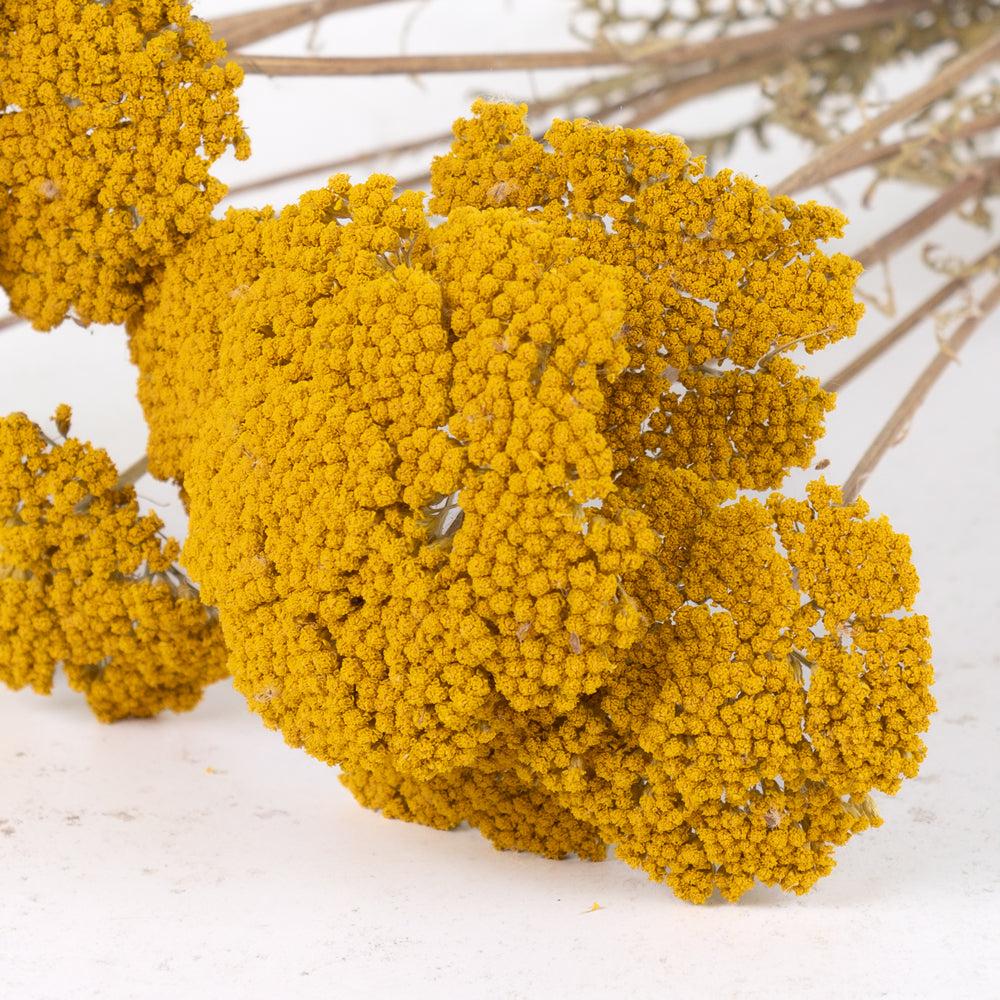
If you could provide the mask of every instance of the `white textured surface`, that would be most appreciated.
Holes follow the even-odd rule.
[[[266,731],[227,684],[215,687],[195,713],[103,727],[91,719],[82,700],[61,688],[51,700],[0,691],[0,997],[18,1000],[389,996],[542,997],[1000,997],[1000,644],[996,497],[1000,488],[1000,320],[993,318],[950,372],[864,492],[911,537],[924,586],[920,605],[934,624],[938,705],[923,773],[893,800],[879,800],[887,823],[841,849],[837,870],[804,899],[757,888],[738,906],[690,907],[615,860],[598,865],[497,853],[472,830],[443,833],[388,821],[357,807],[331,771]],[[461,110],[476,79],[427,78],[421,88],[408,81],[248,81],[242,104],[256,145],[250,165],[225,167],[226,179],[263,175],[286,165],[437,129]],[[25,330],[0,333],[0,411],[23,409],[42,420],[64,399],[77,410],[76,428],[126,464],[142,452],[143,432],[122,333],[71,327],[44,338]],[[432,1],[415,20],[409,51],[567,46],[564,3]],[[935,345],[930,324],[843,394],[818,457],[830,458],[829,478],[843,478]],[[398,46],[398,16],[412,5],[329,19],[320,35],[325,52],[391,51]],[[922,191],[886,188],[879,213],[859,218],[846,245],[854,247],[928,196]],[[733,165],[775,179],[796,153],[786,145],[765,157],[741,145]],[[913,258],[893,270],[900,305],[923,295],[929,280]],[[829,373],[886,325],[873,313],[857,340],[816,361],[815,370]],[[934,241],[973,253],[982,235],[954,223],[933,232]],[[172,500],[169,487],[143,480],[141,493],[158,504]],[[489,85],[525,94],[527,77],[510,73]],[[199,5],[207,16],[245,6],[230,0]],[[294,51],[306,36],[302,32],[271,44],[272,51]],[[698,109],[664,127],[687,129]],[[184,524],[174,499],[171,526]],[[276,190],[279,203],[301,185]],[[847,201],[857,187],[838,188]]]

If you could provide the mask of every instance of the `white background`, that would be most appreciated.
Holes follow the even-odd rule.
[[[195,713],[103,727],[92,719],[82,699],[60,687],[52,699],[0,691],[0,997],[16,1000],[81,998],[430,997],[1000,997],[1000,671],[997,500],[1000,483],[1000,318],[991,318],[864,490],[873,507],[910,534],[924,585],[919,607],[933,619],[938,707],[921,776],[878,805],[887,822],[839,850],[837,870],[804,899],[756,888],[739,905],[689,906],[621,863],[556,862],[496,851],[474,831],[438,832],[381,818],[358,807],[329,770],[262,727],[227,683],[215,686]],[[576,79],[573,73],[493,76],[246,81],[241,106],[255,146],[251,162],[220,164],[222,178],[235,184],[289,167],[441,130],[478,90],[521,97]],[[0,332],[0,408],[45,420],[61,400],[74,405],[76,429],[126,466],[144,450],[144,431],[122,331],[68,327],[44,336],[23,328]],[[399,3],[327,19],[313,41],[324,54],[354,54],[573,47],[565,2],[434,0],[425,4]],[[842,394],[817,457],[831,460],[826,476],[841,481],[937,346],[929,322]],[[878,212],[859,213],[844,248],[855,248],[932,197],[928,191],[899,185],[882,190]],[[804,154],[787,136],[767,154],[741,142],[728,163],[767,182],[783,176]],[[715,129],[754,98],[703,101],[657,123],[680,133]],[[917,302],[938,280],[921,267],[915,249],[891,269],[898,308]],[[818,374],[829,374],[889,324],[872,309],[856,339],[808,362]],[[934,229],[927,239],[971,257],[987,245],[983,232],[953,220]],[[143,479],[139,492],[182,532],[183,515],[171,486]],[[283,204],[322,176],[237,200]],[[884,75],[881,96],[897,94],[920,78],[918,66]],[[304,52],[310,33],[300,29],[259,48],[263,52]],[[864,183],[859,177],[817,194],[850,206]],[[206,18],[241,10],[242,0],[204,1],[197,8]],[[426,156],[377,165],[404,175],[422,172]],[[881,294],[885,275],[877,270],[864,278],[865,289]]]

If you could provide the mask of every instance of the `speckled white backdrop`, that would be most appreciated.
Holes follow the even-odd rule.
[[[380,997],[733,997],[737,998],[1000,997],[1000,669],[997,498],[1000,487],[1000,317],[987,322],[864,490],[874,507],[910,533],[924,586],[920,605],[934,623],[938,704],[923,772],[894,799],[879,799],[886,823],[840,850],[837,870],[804,899],[756,888],[739,906],[690,907],[621,863],[551,862],[531,856],[497,853],[472,830],[443,833],[383,819],[357,807],[331,771],[266,731],[227,684],[217,685],[193,714],[101,727],[79,698],[60,688],[52,699],[0,691],[0,997],[14,1000]],[[242,109],[255,146],[251,162],[221,164],[219,175],[236,184],[280,169],[439,130],[466,107],[482,76],[246,81]],[[63,399],[75,407],[75,432],[105,446],[123,466],[143,452],[144,432],[122,331],[67,327],[45,336],[21,328],[0,333],[0,412],[22,409],[44,420]],[[412,0],[327,19],[313,41],[323,53],[354,54],[572,47],[565,0]],[[826,476],[841,480],[937,345],[930,322],[842,394],[817,457],[831,460]],[[844,246],[854,249],[929,198],[922,189],[884,188],[878,212],[859,215]],[[778,179],[803,153],[786,138],[766,154],[743,142],[729,163],[765,181]],[[704,101],[658,123],[674,131],[714,129],[753,98]],[[898,307],[919,301],[931,282],[913,252],[891,269]],[[490,93],[520,96],[545,91],[574,75],[508,73],[487,80]],[[818,374],[829,374],[888,324],[873,309],[857,339],[809,362]],[[928,238],[972,256],[987,244],[984,233],[954,221],[938,226]],[[183,532],[184,517],[171,486],[144,479],[139,492]],[[287,184],[236,202],[283,204],[312,181]],[[310,34],[304,28],[261,46],[261,51],[301,52]],[[248,0],[202,0],[197,9],[207,17],[244,10]],[[912,86],[917,70],[907,66],[883,79],[883,97]],[[857,178],[818,194],[850,206],[863,182]],[[377,165],[407,175],[421,170],[420,155]],[[883,277],[875,271],[864,286],[879,293]]]

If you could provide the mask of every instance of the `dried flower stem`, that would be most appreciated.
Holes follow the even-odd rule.
[[[692,100],[752,81],[767,73],[788,56],[780,52],[770,51],[758,56],[746,58],[708,73],[697,74],[675,85],[667,84],[657,86],[650,95],[642,99],[633,99],[628,102],[634,110],[625,123],[627,127],[639,127],[667,112]]]
[[[855,358],[823,383],[824,391],[839,392],[921,323],[932,313],[966,286],[991,259],[1000,258],[1000,243],[986,252],[969,267],[967,272],[952,278],[903,317],[881,337]]]
[[[828,164],[825,173],[821,170],[815,177],[814,183],[819,184],[861,168],[874,165],[898,155],[909,147],[914,148],[933,145],[958,142],[1000,128],[1000,114],[978,116],[956,127],[948,129],[932,128],[920,134],[866,148],[859,148],[836,161]]]
[[[16,315],[11,314],[0,318],[0,331],[10,328],[24,322],[22,318]]]
[[[124,470],[120,474],[116,484],[116,489],[121,490],[128,486],[134,486],[137,481],[148,472],[148,456],[144,455]]]
[[[734,59],[767,51],[786,51],[819,38],[891,21],[902,15],[935,6],[925,0],[882,0],[873,3],[783,23],[775,27],[739,35],[686,44],[669,43],[631,47],[609,46],[589,50],[506,53],[477,53],[357,57],[285,56],[252,56],[237,52],[232,55],[249,72],[275,76],[376,75],[511,70],[527,70],[591,68],[626,64],[635,65],[666,63],[672,68],[718,59]]]
[[[947,189],[928,205],[853,255],[866,268],[882,262],[917,238],[969,198],[980,192],[996,172],[999,161],[988,161],[984,165]]]
[[[625,109],[632,109],[633,113],[627,124],[636,127],[687,101],[726,86],[734,85],[752,77],[751,69],[758,71],[765,61],[769,63],[778,56],[767,56],[751,67],[748,60],[714,71],[683,79],[668,93],[663,92],[669,84],[660,79],[653,85],[619,100],[608,101],[592,112],[589,117],[599,119]],[[843,174],[896,156],[909,144],[957,141],[1000,127],[1000,115],[983,115],[950,131],[932,132],[869,148],[857,147],[836,161],[821,157],[817,159],[812,183],[825,182]],[[430,146],[448,144],[453,134],[448,131],[296,168],[231,187],[230,195],[243,194],[273,185],[378,159],[415,152]],[[543,114],[571,100],[574,94],[566,92],[529,105],[529,114]],[[418,188],[426,186],[429,176],[423,173],[401,180],[400,187]],[[588,81],[581,89],[591,86],[594,81]]]
[[[844,502],[849,503],[856,498],[870,475],[886,452],[902,439],[911,420],[936,382],[983,322],[1000,304],[1000,282],[996,282],[979,303],[974,314],[965,319],[952,336],[942,343],[939,351],[917,379],[868,448],[844,484],[843,489]]]
[[[281,6],[251,11],[246,13],[219,18],[212,22],[213,36],[227,43],[228,50],[232,51],[333,13],[385,3],[393,0],[311,0],[311,2],[290,3]]]
[[[453,132],[450,128],[443,132],[386,146],[382,146],[322,162],[303,166],[231,187],[228,192],[230,196],[249,192],[287,181],[296,180],[315,174],[334,171],[359,163],[416,152],[429,146],[450,144],[453,138]],[[562,95],[537,101],[529,105],[529,114],[534,115],[544,114],[565,102],[567,96]],[[425,174],[412,179],[418,181],[429,180],[429,175]],[[401,187],[411,186],[411,181],[403,181]]]
[[[991,36],[941,69],[931,81],[914,89],[858,128],[818,151],[816,155],[772,188],[775,193],[792,194],[812,186],[818,179],[826,176],[830,167],[855,154],[869,142],[875,139],[888,127],[913,116],[950,91],[979,70],[1000,59],[1000,33]]]
[[[399,143],[367,150],[328,161],[303,166],[231,187],[228,192],[229,196],[246,193],[262,188],[323,172],[331,172],[348,166],[381,158],[415,152],[430,145],[447,143],[453,138],[451,129],[445,132]]]

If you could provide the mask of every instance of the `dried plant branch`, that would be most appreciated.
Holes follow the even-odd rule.
[[[449,144],[454,135],[450,130],[391,145],[377,147],[341,157],[302,166],[230,187],[229,196],[244,194],[281,183],[380,159],[419,151],[430,146]],[[931,132],[857,151],[829,167],[825,174],[818,176],[816,183],[827,182],[847,173],[891,159],[909,145],[945,143],[966,139],[1000,128],[1000,114],[980,116],[951,131]],[[593,111],[589,116],[598,121],[614,111],[631,107],[637,98],[650,96],[660,89],[660,84],[634,97],[606,103]],[[568,94],[529,104],[529,115],[542,114],[572,99]],[[430,179],[425,173],[402,180],[399,187],[419,187]],[[635,127],[643,123],[637,113],[628,125]]]
[[[960,181],[948,188],[929,204],[853,255],[866,268],[884,261],[917,238],[969,198],[979,193],[997,172],[1000,161],[994,160],[987,162]]]
[[[232,186],[228,192],[230,196],[249,192],[273,185],[323,172],[333,172],[348,166],[381,158],[415,152],[431,145],[444,144],[451,141],[453,134],[450,128],[448,131],[388,146],[384,146],[359,152],[331,160],[295,168],[259,179]]]
[[[450,144],[453,138],[452,129],[395,144],[378,147],[352,154],[295,168],[230,187],[228,192],[229,196],[244,194],[278,184],[375,160],[417,152],[430,146],[442,146]],[[575,92],[569,91],[552,97],[528,103],[529,116],[543,115],[573,100]],[[661,87],[659,83],[655,87],[622,101],[607,102],[590,113],[589,117],[598,121],[613,112],[630,106],[633,101],[660,91]],[[429,173],[424,173],[399,180],[398,186],[402,188],[420,187],[429,182]],[[538,129],[534,136],[540,139],[545,129]],[[587,90],[591,81],[575,90]]]
[[[661,71],[657,71],[655,83],[635,92],[607,100],[587,115],[599,120],[630,108],[633,114],[626,124],[637,126],[687,101],[727,86],[749,81],[779,58],[775,56],[763,55],[759,60],[743,60],[723,68],[678,78],[672,66],[669,79]],[[825,157],[817,161],[816,183],[830,180],[843,173],[890,159],[909,146],[942,144],[969,138],[1000,126],[1000,115],[987,114],[949,130],[931,132],[870,148],[859,147],[836,162]],[[397,144],[296,168],[274,175],[234,186],[229,193],[241,194],[275,184],[345,167],[379,158],[414,152],[429,146],[448,144],[452,135],[448,131]],[[627,75],[585,82],[553,96],[529,105],[529,114],[540,115],[584,97],[600,95],[635,82]],[[429,179],[426,173],[401,180],[401,187],[425,187]]]
[[[627,103],[633,111],[624,124],[633,128],[642,126],[663,114],[691,100],[752,81],[769,72],[785,58],[780,52],[771,51],[755,57],[749,57],[716,70],[696,75],[673,85],[666,83],[653,88],[652,93],[644,98],[632,98]]]
[[[606,52],[576,51],[554,51],[531,53],[495,53],[332,57],[324,56],[283,56],[251,55],[237,51],[231,55],[247,73],[271,76],[355,76],[404,75],[457,72],[588,68],[620,64],[626,60],[622,53],[609,48]]]
[[[830,392],[839,392],[907,335],[937,309],[968,285],[991,259],[1000,259],[1000,244],[992,248],[970,265],[966,272],[953,278],[907,313],[881,337],[855,358],[823,383],[823,388]]]
[[[792,194],[814,185],[834,165],[839,165],[841,160],[854,155],[868,143],[877,138],[885,129],[918,113],[983,68],[1000,59],[1000,33],[996,33],[945,66],[929,82],[914,89],[853,131],[818,151],[816,155],[773,187],[775,193]]]
[[[1000,114],[991,114],[977,117],[952,129],[930,130],[924,133],[871,147],[857,149],[835,162],[828,163],[826,172],[818,172],[813,183],[819,184],[864,167],[873,166],[897,156],[907,148],[952,143],[969,139],[1000,128]]]
[[[236,51],[232,56],[249,72],[275,76],[374,75],[481,71],[593,68],[626,64],[637,65],[664,63],[674,68],[720,58],[734,59],[762,52],[786,51],[816,39],[894,20],[899,16],[934,6],[926,0],[880,0],[878,2],[784,22],[775,27],[733,36],[682,44],[661,41],[637,46],[603,46],[588,50],[353,57],[289,56],[253,56]]]
[[[128,486],[132,486],[148,472],[148,456],[144,455],[124,470],[120,474],[115,487],[120,490]]]
[[[230,52],[330,14],[394,1],[390,0],[311,0],[311,2],[292,3],[219,18],[212,22],[213,35],[219,39],[224,39]]]
[[[963,322],[951,337],[942,343],[939,351],[917,379],[868,448],[844,484],[843,499],[848,503],[856,499],[868,478],[886,452],[902,439],[910,422],[934,385],[983,322],[1000,304],[1000,282],[996,282],[978,304],[976,311]]]

